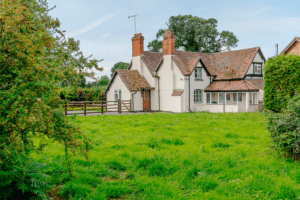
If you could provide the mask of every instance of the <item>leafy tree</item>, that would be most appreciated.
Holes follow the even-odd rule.
[[[169,30],[174,33],[176,37],[175,42],[175,48],[183,47],[185,51],[198,52],[210,53],[219,52],[222,50],[229,50],[233,47],[237,47],[238,40],[234,34],[230,31],[226,31],[218,32],[217,27],[218,22],[215,18],[205,19],[190,15],[179,15],[177,16],[171,16],[167,24]],[[149,42],[148,47],[150,51],[157,52],[162,48],[162,40],[160,40],[165,33],[165,29],[161,29],[157,32],[156,37],[153,41]]]
[[[116,63],[112,68],[111,71],[112,72],[111,75],[111,77],[114,73],[116,69],[127,69],[129,64],[130,63],[121,62]]]
[[[107,86],[109,84],[110,80],[108,76],[104,75],[104,77],[103,75],[99,81],[99,86]]]
[[[71,85],[77,86],[79,75],[87,73],[87,69],[102,69],[98,67],[99,60],[85,58],[79,50],[79,42],[71,38],[66,39],[60,28],[60,22],[48,15],[49,10],[46,0],[1,0],[0,5],[0,118],[0,178],[12,177],[9,182],[1,182],[0,191],[7,191],[1,187],[11,188],[6,193],[0,193],[0,199],[9,199],[11,194],[15,191],[25,191],[34,196],[43,196],[42,192],[36,187],[31,185],[31,181],[24,181],[26,177],[30,180],[34,174],[25,177],[26,167],[30,161],[30,152],[41,149],[48,143],[57,141],[64,145],[68,171],[72,177],[71,160],[71,152],[75,155],[76,150],[80,150],[88,160],[89,141],[73,123],[70,118],[66,118],[61,110],[64,103],[60,98],[58,90],[61,85],[62,81],[72,77]],[[37,168],[33,166],[33,170],[39,177]],[[18,199],[26,199],[19,196]]]

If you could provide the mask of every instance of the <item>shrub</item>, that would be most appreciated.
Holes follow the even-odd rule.
[[[272,141],[276,149],[283,150],[291,154],[295,155],[299,155],[300,151],[300,141],[299,137],[300,131],[300,96],[299,94],[292,98],[289,102],[287,108],[283,109],[282,113],[276,113],[268,112],[268,119],[269,119],[267,128],[271,135]]]
[[[264,105],[267,110],[271,110],[276,112],[280,112],[284,108],[286,108],[289,98],[293,97],[298,90],[299,92],[300,78],[300,56],[294,55],[285,56],[281,55],[275,58],[271,58],[266,62],[264,72],[265,70],[264,81]]]
[[[63,188],[58,192],[58,196],[59,195],[65,198],[76,197],[83,197],[83,198],[87,197],[88,194],[92,192],[92,189],[90,185],[81,183],[78,181],[74,181],[76,182],[69,182],[63,186]]]

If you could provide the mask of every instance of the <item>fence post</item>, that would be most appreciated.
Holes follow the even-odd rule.
[[[120,113],[120,98],[118,101],[118,113]]]
[[[131,107],[132,106],[131,103],[131,98],[130,100],[130,113],[132,108]]]
[[[84,104],[84,116],[86,116],[86,101]]]
[[[101,102],[101,110],[103,116],[103,111],[104,113],[103,108],[103,99]]]

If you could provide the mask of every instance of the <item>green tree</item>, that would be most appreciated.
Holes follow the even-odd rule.
[[[99,81],[99,86],[107,86],[109,84],[110,80],[108,76],[104,75],[104,77],[103,75]]]
[[[114,73],[116,69],[127,69],[129,64],[130,63],[121,62],[116,63],[112,68],[111,71],[111,78]]]
[[[5,199],[10,198],[9,195],[21,191],[37,196],[42,194],[30,180],[38,178],[36,167],[31,168],[36,173],[29,173],[27,177],[24,175],[31,171],[25,168],[31,166],[30,152],[41,149],[47,144],[57,141],[64,145],[68,172],[72,176],[70,156],[79,149],[88,160],[89,141],[73,123],[70,118],[64,116],[62,107],[64,103],[59,96],[59,91],[62,81],[72,77],[70,84],[76,87],[81,74],[86,74],[86,69],[94,68],[101,70],[98,66],[99,60],[84,57],[79,50],[79,42],[71,38],[66,39],[60,28],[60,22],[48,15],[49,10],[46,0],[1,0],[0,5],[0,108],[0,176],[1,181],[0,198]],[[20,199],[26,199],[19,196]]]
[[[175,48],[183,47],[185,51],[198,52],[210,53],[219,52],[222,50],[229,50],[233,47],[237,47],[238,40],[234,34],[229,31],[225,31],[219,32],[217,29],[217,25],[218,21],[214,18],[206,19],[190,15],[180,15],[176,16],[171,16],[167,24],[169,30],[174,33],[176,37],[175,42]],[[165,29],[160,29],[156,35],[156,39],[150,42],[147,47],[150,51],[157,52],[162,48],[162,39],[160,40],[165,33]]]

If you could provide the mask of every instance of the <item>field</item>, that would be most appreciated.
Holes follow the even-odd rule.
[[[48,174],[52,176],[51,181],[54,186],[48,191],[48,195],[58,199],[211,199],[297,199],[300,195],[300,163],[279,156],[270,146],[270,137],[266,130],[266,117],[261,113],[227,113],[223,114],[201,113],[169,114],[163,113],[137,115],[76,117],[75,123],[82,127],[83,132],[92,140],[93,144],[90,153],[90,162],[88,162],[79,154],[73,158],[73,166],[75,178],[70,179],[66,170],[63,147],[56,143],[46,147],[43,153],[34,155],[35,160],[49,164]]]

